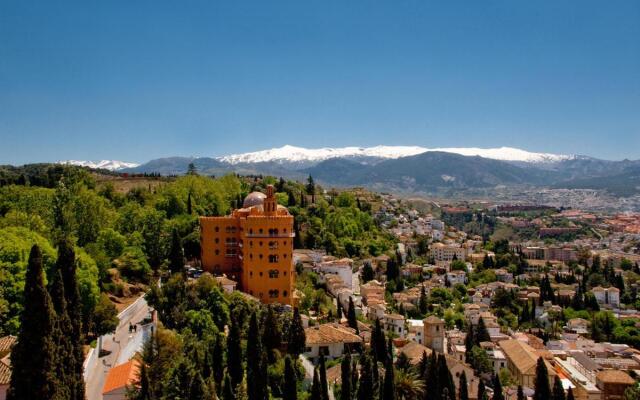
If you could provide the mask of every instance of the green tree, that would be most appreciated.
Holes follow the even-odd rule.
[[[482,380],[480,380],[478,385],[477,396],[478,400],[488,400],[488,396],[486,392],[485,386]]]
[[[264,351],[262,344],[262,334],[259,327],[257,312],[254,312],[251,317],[247,337],[247,381],[251,383],[248,387],[249,400],[264,400],[268,399],[267,369]]]
[[[492,379],[494,392],[492,400],[504,400],[503,390],[502,389],[502,385],[498,376],[494,375]]]
[[[328,383],[326,373],[326,368],[325,359],[323,354],[321,354],[319,364],[319,373],[321,393],[321,400],[328,400],[329,398]]]
[[[227,371],[230,376],[233,389],[234,388],[241,383],[244,373],[242,364],[243,356],[242,358],[241,339],[241,329],[235,316],[232,315],[227,340]]]
[[[551,399],[554,400],[565,400],[565,393],[560,379],[556,374],[554,381],[554,383],[552,391],[552,395]]]
[[[27,269],[24,293],[24,310],[21,317],[21,324],[16,344],[12,350],[11,360],[12,364],[12,373],[7,398],[11,400],[19,400],[31,398],[44,399],[56,399],[59,384],[56,375],[56,348],[53,335],[56,321],[55,313],[51,299],[45,287],[43,269],[42,254],[38,246],[34,245],[31,250]]]
[[[224,383],[222,393],[222,400],[236,400],[236,396],[235,396],[233,384],[232,385],[231,379],[228,373],[226,373],[224,377]]]
[[[524,394],[523,389],[521,385],[518,385],[517,390],[517,400],[526,400]]]
[[[316,369],[315,367],[314,372],[313,380],[311,388],[311,393],[309,399],[312,400],[322,400],[324,399],[322,395],[321,385],[317,367]]]
[[[288,354],[285,358],[284,379],[283,400],[297,400],[297,380],[296,378],[297,374],[294,367],[294,363]]]
[[[468,391],[466,373],[463,371],[460,376],[459,381],[459,400],[468,400]]]
[[[536,370],[536,374],[534,382],[534,396],[533,400],[549,400],[551,397],[551,387],[550,389],[548,370],[542,357],[539,357],[537,361]]]
[[[367,261],[364,262],[361,275],[362,283],[366,283],[374,279],[374,273],[371,262],[367,260]]]
[[[172,273],[180,273],[184,271],[184,253],[181,241],[177,231],[178,230],[174,228],[172,232],[172,237],[170,250],[169,255],[169,268]]]
[[[356,313],[354,304],[353,299],[352,297],[349,297],[349,304],[347,314],[348,326],[356,331],[356,334],[359,334],[359,329],[357,324]]]
[[[364,352],[360,358],[360,372],[359,383],[357,393],[357,400],[370,400],[374,398],[373,393],[373,384],[372,367],[369,359]]]
[[[478,345],[482,342],[489,342],[492,340],[491,339],[485,324],[483,318],[480,318],[479,320],[477,329],[475,335],[475,341],[476,345]]]
[[[300,354],[304,353],[306,345],[306,339],[304,330],[300,314],[298,308],[294,309],[293,317],[290,324],[288,334],[288,342],[287,347],[288,353],[293,355],[297,358]]]
[[[100,295],[100,299],[95,309],[93,319],[93,331],[94,335],[99,336],[114,332],[118,325],[119,321],[117,315],[117,310],[115,306],[111,301],[107,295],[104,293]]]
[[[388,363],[385,370],[385,373],[382,396],[382,400],[395,400],[395,387],[394,368],[392,363]]]
[[[351,370],[351,357],[348,352],[343,358],[341,362],[341,385],[340,400],[351,400],[352,398]]]

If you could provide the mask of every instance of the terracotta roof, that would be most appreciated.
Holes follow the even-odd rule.
[[[0,339],[0,358],[9,353],[16,340],[15,336],[8,335],[10,336],[5,336],[1,338]]]
[[[624,372],[619,370],[603,370],[596,374],[597,379],[605,383],[612,383],[633,385],[636,381]]]
[[[444,321],[437,317],[433,315],[431,315],[424,319],[425,324],[426,323],[433,324],[443,324],[444,322]]]
[[[518,340],[513,339],[509,340],[500,341],[499,344],[505,355],[523,375],[535,373],[536,364],[539,356],[533,348],[527,344]],[[545,362],[550,376],[554,376],[556,373],[550,364],[546,360]]]
[[[2,362],[0,362],[0,386],[4,385],[8,385],[10,383],[11,373],[11,368],[6,364]]]
[[[414,341],[410,341],[400,349],[400,353],[404,353],[408,357],[412,364],[418,364],[422,358],[424,351],[428,356],[432,354],[432,350]]]
[[[356,335],[354,330],[334,323],[329,323],[311,327],[305,329],[306,341],[306,345],[315,344],[344,343],[357,343],[362,342],[362,338],[360,336]]]
[[[114,390],[122,388],[135,383],[138,379],[139,363],[137,360],[130,360],[111,369],[108,374],[103,389],[103,394],[106,394]]]

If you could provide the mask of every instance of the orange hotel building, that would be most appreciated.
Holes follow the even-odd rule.
[[[294,236],[293,217],[285,207],[277,204],[274,193],[274,187],[269,185],[266,194],[259,192],[252,192],[244,199],[243,208],[234,210],[231,215],[219,217],[200,217],[201,235],[201,259],[204,270],[215,275],[225,274],[229,278],[237,281],[241,290],[259,299],[264,303],[276,303],[294,305],[295,273],[293,263],[293,240]]]

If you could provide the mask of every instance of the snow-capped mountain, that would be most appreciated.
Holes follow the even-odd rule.
[[[123,169],[129,168],[133,168],[138,166],[141,164],[136,163],[113,160],[87,161],[77,160],[68,160],[64,161],[59,161],[58,164],[64,164],[87,167],[95,169],[104,169],[113,171],[117,171]]]
[[[475,156],[504,161],[535,163],[551,163],[575,158],[575,156],[546,153],[537,153],[509,147],[491,148],[428,148],[417,146],[391,146],[357,147],[327,148],[311,149],[286,145],[282,147],[253,152],[229,155],[217,158],[221,161],[231,164],[269,162],[285,163],[318,162],[333,158],[347,158],[370,157],[385,159],[395,159],[435,151],[453,153],[468,156]]]

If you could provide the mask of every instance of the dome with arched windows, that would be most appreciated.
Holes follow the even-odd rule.
[[[267,197],[264,193],[260,192],[251,192],[250,194],[246,196],[243,202],[243,208],[247,208],[255,206],[261,205],[264,203],[264,199]]]

